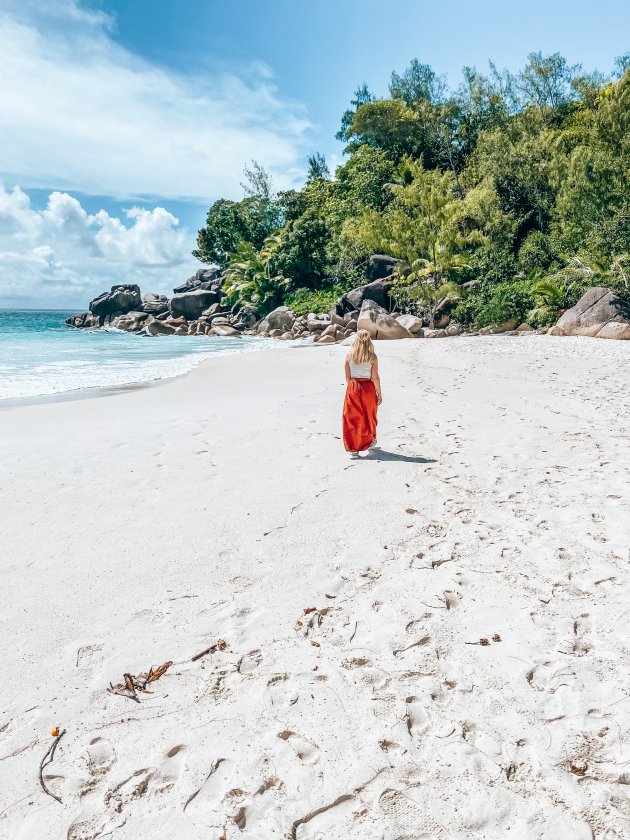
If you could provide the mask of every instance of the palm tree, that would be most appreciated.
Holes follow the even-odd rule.
[[[565,307],[566,295],[566,291],[562,284],[556,281],[549,276],[538,281],[534,286],[534,292],[536,300],[536,306],[527,314],[527,321],[536,324],[548,324],[554,322],[563,311]]]
[[[240,243],[229,258],[223,290],[229,303],[250,304],[263,314],[280,301],[282,292],[289,282],[282,275],[273,273],[273,260],[280,241],[280,234],[272,234],[265,239],[260,252],[247,242]]]

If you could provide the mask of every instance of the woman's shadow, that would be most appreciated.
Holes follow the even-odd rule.
[[[415,456],[383,450],[377,447],[376,447],[368,451],[367,456],[363,459],[368,460],[388,461],[392,462],[396,461],[401,462],[424,464],[436,463],[436,459],[430,459],[419,456]]]

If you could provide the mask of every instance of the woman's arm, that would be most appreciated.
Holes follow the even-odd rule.
[[[351,379],[351,374],[350,369],[349,360],[348,356],[346,356],[345,363],[345,373],[346,383],[349,383]]]
[[[375,356],[372,362],[372,379],[374,383],[375,388],[377,397],[377,401],[379,405],[382,403],[382,397],[381,386],[378,367],[378,360]]]

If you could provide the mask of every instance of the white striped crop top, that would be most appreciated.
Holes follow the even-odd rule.
[[[372,379],[372,363],[370,362],[359,364],[354,363],[351,361],[349,362],[351,378],[356,379]]]

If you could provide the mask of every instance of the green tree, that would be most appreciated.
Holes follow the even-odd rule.
[[[421,63],[414,57],[402,75],[392,72],[389,88],[391,98],[401,100],[408,105],[416,102],[423,101],[433,104],[442,102],[447,89],[445,77],[437,75],[430,65]]]
[[[308,157],[308,166],[307,183],[318,179],[329,180],[330,176],[330,171],[326,162],[325,156],[318,152]]]
[[[369,90],[365,82],[355,90],[354,97],[351,101],[351,107],[345,111],[342,116],[340,129],[335,136],[338,141],[345,142],[348,138],[348,133],[358,109],[365,104],[374,101],[374,97]]]
[[[557,197],[552,228],[560,250],[570,253],[586,253],[601,258],[630,250],[630,88],[630,70],[621,80],[604,88],[600,95],[597,112],[577,144],[566,158],[566,164],[558,169],[557,186]]]
[[[308,182],[299,194],[299,199],[291,203],[287,210],[287,221],[278,234],[275,261],[279,271],[290,280],[290,288],[318,288],[327,274],[328,260],[328,249],[330,234],[327,210],[327,202],[332,189],[331,183],[320,178]]]
[[[424,129],[422,121],[416,112],[399,100],[375,100],[362,105],[356,112],[347,133],[349,141],[347,151],[355,151],[365,144],[380,148],[398,158],[405,154],[417,154],[422,150]]]
[[[226,278],[223,289],[228,303],[253,306],[260,314],[265,314],[280,303],[287,281],[282,275],[276,272],[274,261],[279,242],[278,234],[266,238],[261,249],[258,252],[250,242],[240,242],[234,253],[230,255],[226,271]]]
[[[251,166],[245,168],[244,172],[246,179],[242,186],[246,196],[241,201],[236,202],[221,198],[211,206],[208,212],[205,226],[198,231],[197,248],[192,254],[203,262],[215,264],[222,268],[226,267],[230,254],[237,250],[239,243],[249,242],[256,249],[260,249],[267,237],[283,223],[281,208],[273,192],[270,176],[266,172],[257,162],[253,161]]]
[[[395,182],[390,185],[392,200],[383,213],[367,209],[361,218],[347,223],[354,236],[365,244],[370,250],[381,251],[396,257],[402,261],[401,271],[412,272],[420,276],[421,266],[424,275],[431,275],[438,286],[463,266],[462,252],[474,242],[482,242],[483,234],[475,227],[467,228],[459,214],[460,202],[455,191],[455,182],[452,173],[424,169],[421,162],[405,157],[397,170]]]
[[[566,59],[557,52],[544,57],[541,52],[533,52],[528,55],[528,63],[522,71],[512,78],[513,86],[520,92],[524,106],[532,106],[545,111],[551,115],[561,113],[571,103],[574,93],[573,82],[581,70],[581,64],[569,65]]]

